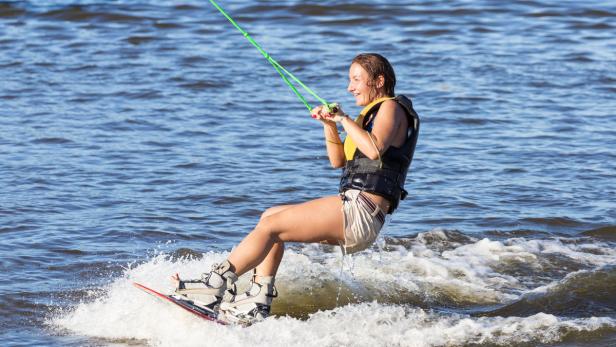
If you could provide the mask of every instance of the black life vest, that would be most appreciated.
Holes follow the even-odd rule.
[[[403,95],[398,95],[394,99],[405,111],[408,124],[407,139],[401,147],[390,146],[381,157],[381,160],[373,160],[365,156],[359,149],[355,150],[352,161],[347,159],[340,182],[339,191],[343,192],[349,189],[357,189],[385,197],[391,204],[388,213],[392,213],[397,208],[399,201],[404,199],[409,193],[403,188],[414,153],[419,131],[420,119],[413,107],[411,100]],[[374,117],[370,117],[377,112],[384,100],[372,106],[364,120],[363,129],[371,129]]]

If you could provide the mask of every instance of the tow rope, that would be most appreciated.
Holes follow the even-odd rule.
[[[337,113],[337,104],[333,103],[329,103],[318,95],[282,66],[267,53],[251,36],[234,21],[232,17],[223,10],[220,5],[213,0],[209,0],[212,5],[239,31],[243,34],[243,35],[271,64],[285,82],[310,112],[313,108],[306,99],[289,80],[289,77],[296,82],[306,91],[316,98],[321,103],[327,106],[329,112]]]

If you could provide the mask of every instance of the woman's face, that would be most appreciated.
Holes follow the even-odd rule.
[[[378,93],[374,90],[374,86],[371,86],[369,75],[367,71],[358,63],[354,63],[350,66],[349,73],[349,84],[347,90],[355,96],[357,106],[365,106],[367,105],[376,98]],[[383,81],[377,81],[377,88],[379,83]]]

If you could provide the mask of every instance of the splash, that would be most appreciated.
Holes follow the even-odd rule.
[[[551,343],[587,334],[616,331],[616,320],[610,317],[566,317],[540,312],[525,317],[477,316],[465,314],[471,308],[508,304],[526,300],[546,288],[569,286],[575,275],[553,278],[552,286],[530,285],[520,280],[512,268],[540,271],[549,254],[584,256],[577,260],[586,266],[599,265],[612,259],[614,252],[600,244],[568,243],[561,240],[526,240],[519,238],[500,241],[485,239],[456,240],[441,231],[433,231],[375,252],[370,251],[356,255],[345,265],[338,252],[325,252],[317,245],[287,251],[276,282],[281,296],[272,308],[275,316],[248,328],[224,327],[204,321],[157,300],[131,287],[134,280],[164,292],[172,291],[171,274],[178,272],[186,277],[196,277],[227,256],[225,252],[210,252],[198,257],[190,256],[178,258],[163,254],[154,256],[146,262],[127,269],[121,277],[115,279],[94,298],[86,299],[68,312],[59,312],[48,321],[51,326],[74,334],[121,343],[139,341],[149,345],[162,346],[218,344],[233,346],[261,344],[284,346],[301,344],[310,346],[375,345],[431,346],[438,345],[460,346],[469,344],[508,345]],[[246,286],[249,276],[241,276],[238,288]],[[348,267],[348,271],[340,272],[341,266]]]

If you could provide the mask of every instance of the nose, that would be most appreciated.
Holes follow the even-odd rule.
[[[354,89],[354,87],[353,87],[351,82],[349,82],[347,89],[347,91],[352,93]]]

